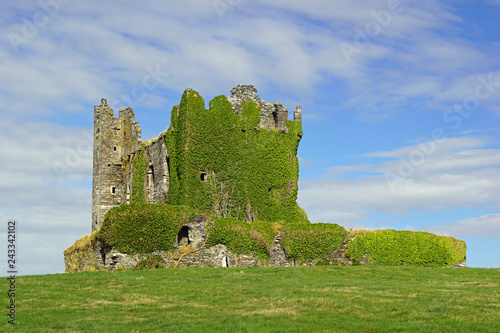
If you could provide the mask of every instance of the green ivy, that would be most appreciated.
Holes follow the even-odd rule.
[[[246,253],[252,253],[264,257],[269,258],[270,251],[274,241],[276,234],[281,233],[281,243],[289,257],[301,261],[308,261],[321,258],[330,254],[342,244],[346,238],[347,232],[344,228],[335,224],[328,224],[320,223],[307,225],[301,224],[292,225],[288,224],[271,223],[258,220],[251,223],[239,220],[235,218],[220,218],[213,221],[207,228],[208,239],[207,244],[211,246],[218,244],[226,245],[229,250],[237,254]]]
[[[165,264],[166,264],[162,257],[159,255],[148,255],[146,258],[139,261],[134,268],[134,270],[154,269],[165,268]]]
[[[100,230],[98,236],[103,241],[106,246],[112,247],[121,252],[134,253],[149,253],[158,250],[172,251],[176,237],[183,224],[194,220],[197,214],[192,209],[182,206],[147,204],[137,204],[123,205],[112,209],[107,213]]]
[[[253,221],[258,219],[269,221],[282,221],[286,223],[302,223],[309,224],[306,214],[296,203],[298,186],[298,161],[296,155],[301,135],[301,126],[300,122],[286,120],[287,132],[259,128],[260,106],[253,102],[247,101],[242,103],[243,109],[240,115],[234,114],[230,103],[225,96],[215,97],[210,103],[209,109],[205,109],[205,102],[199,94],[192,90],[186,90],[179,106],[172,109],[171,124],[165,139],[170,159],[170,185],[167,203],[187,205],[199,210],[209,211],[218,217],[232,217],[242,220]]]
[[[172,251],[175,238],[182,225],[194,219],[197,211],[209,212],[215,216],[207,225],[207,246],[222,244],[235,254],[252,253],[268,259],[275,235],[281,234],[281,243],[290,258],[300,261],[321,260],[327,257],[345,241],[348,232],[342,227],[332,224],[311,224],[305,213],[296,203],[297,198],[299,167],[296,155],[302,133],[301,122],[285,120],[286,132],[259,127],[260,115],[260,105],[250,101],[242,102],[242,111],[240,115],[233,113],[232,105],[225,96],[214,97],[206,110],[204,99],[196,92],[190,89],[184,92],[180,104],[171,111],[171,124],[164,139],[169,153],[169,165],[170,179],[166,205],[146,205],[145,185],[147,180],[148,162],[145,155],[145,143],[130,163],[126,163],[125,168],[132,167],[132,204],[110,209],[98,234],[104,243],[120,251],[146,253],[158,250]],[[366,255],[377,265],[447,266],[462,261],[465,257],[465,243],[449,237],[441,237],[431,234],[405,231],[383,230],[356,237],[349,245],[349,253],[354,263],[358,263]],[[144,265],[154,264],[158,258],[144,261]]]
[[[364,255],[369,257],[367,259],[377,265],[400,266],[398,265],[413,266],[440,267],[452,265],[465,260],[466,250],[465,242],[449,237],[439,236],[425,232],[400,231],[392,230],[377,230],[357,237],[348,245],[348,249],[350,257],[355,264],[359,264]]]
[[[330,254],[336,249],[345,241],[347,233],[346,229],[336,224],[316,223],[306,227],[302,225],[286,226],[282,233],[282,238],[281,243],[290,258],[293,258],[299,261],[308,261],[325,257]]]
[[[254,223],[249,223],[232,217],[215,219],[207,225],[207,246],[213,246],[219,244],[225,245],[230,251],[236,254],[254,254],[264,258],[269,258],[269,253],[270,247],[274,238],[271,231],[269,223],[254,221]]]

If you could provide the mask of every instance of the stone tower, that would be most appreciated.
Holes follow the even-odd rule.
[[[114,118],[114,112],[107,103],[107,99],[102,99],[100,106],[94,107],[94,126],[93,171],[92,212],[92,231],[98,229],[101,225],[106,213],[112,208],[120,205],[127,201],[127,194],[122,163],[122,158],[138,150],[141,146],[141,131],[135,119],[134,111],[130,108],[120,110],[119,118]]]

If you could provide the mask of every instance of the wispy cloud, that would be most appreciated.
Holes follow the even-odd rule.
[[[394,112],[402,112],[401,107],[413,99],[426,96],[439,103],[457,101],[470,93],[466,84],[460,84],[464,75],[473,78],[493,62],[493,54],[482,54],[473,43],[435,33],[435,29],[453,29],[453,24],[459,21],[450,8],[437,1],[418,3],[403,1],[397,14],[392,14],[389,22],[348,65],[339,45],[343,42],[351,42],[356,37],[357,27],[363,30],[368,22],[377,22],[377,15],[388,10],[388,1],[309,1],[243,2],[226,14],[224,21],[220,21],[211,2],[201,1],[182,3],[151,1],[143,7],[129,1],[119,11],[110,3],[92,7],[80,2],[62,5],[55,16],[27,43],[20,45],[17,53],[6,43],[0,51],[5,62],[0,63],[0,75],[11,84],[0,91],[0,106],[8,108],[7,99],[24,100],[18,107],[36,114],[51,115],[57,102],[71,106],[76,100],[90,104],[103,95],[118,96],[128,93],[143,77],[147,66],[159,66],[170,75],[144,102],[150,105],[161,105],[164,88],[178,92],[190,86],[212,95],[220,92],[222,87],[229,88],[240,82],[254,83],[264,91],[268,86],[277,86],[290,94],[311,94],[331,76],[343,80],[347,91],[357,97],[344,99],[345,106],[363,108],[360,119],[382,119]],[[6,8],[18,12],[20,17],[3,22],[1,30],[22,35],[23,18],[29,19],[36,13],[44,10],[38,5],[11,4]],[[75,104],[69,111],[80,111]]]
[[[88,130],[60,126],[44,122],[32,123],[13,123],[3,120],[0,126],[0,150],[3,160],[0,170],[0,215],[5,219],[10,218],[18,220],[20,274],[33,274],[37,272],[52,272],[55,267],[59,267],[59,271],[63,271],[62,251],[77,239],[90,231],[91,205],[92,133],[89,138]]]
[[[500,195],[500,155],[498,150],[480,149],[490,141],[484,139],[463,137],[445,139],[434,143],[435,149],[416,164],[411,164],[411,153],[421,148],[417,145],[399,148],[392,151],[377,152],[365,155],[372,163],[335,167],[329,169],[334,179],[309,180],[304,178],[300,182],[299,202],[307,211],[311,219],[318,221],[333,222],[348,226],[363,223],[368,217],[378,214],[405,214],[414,210],[433,211],[468,208],[473,209],[479,208],[500,209],[497,199]],[[373,157],[384,157],[382,161],[377,162]]]
[[[423,230],[441,235],[456,237],[500,237],[500,214],[490,214],[492,215],[487,215],[455,222],[441,224],[420,229]]]

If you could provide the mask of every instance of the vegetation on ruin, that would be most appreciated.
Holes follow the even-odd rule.
[[[298,160],[296,156],[301,132],[301,122],[285,121],[288,132],[259,128],[260,106],[250,101],[243,102],[243,112],[239,115],[233,113],[232,106],[225,96],[218,96],[211,101],[209,109],[205,109],[205,102],[199,94],[192,90],[186,90],[179,105],[172,110],[171,125],[165,138],[170,160],[170,187],[167,201],[171,204],[189,206],[199,210],[212,212],[216,217],[233,217],[240,220],[253,221],[257,219],[272,222],[296,223],[309,224],[307,216],[297,203]]]
[[[318,266],[314,267],[269,268],[165,269],[135,271],[58,274],[39,276],[17,276],[16,281],[16,326],[8,325],[6,316],[0,324],[0,330],[4,332],[229,332],[498,332],[500,320],[500,269],[483,269],[475,268],[457,269],[371,266],[367,267],[345,267]],[[8,279],[1,279],[0,288],[8,291]],[[4,301],[4,311],[8,304]]]
[[[88,252],[89,253],[93,252],[93,246],[96,244],[99,232],[96,230],[90,235],[86,235],[77,240],[75,243],[64,251],[65,261],[65,269],[67,273],[79,272],[85,270],[95,271],[95,256],[88,256]]]
[[[238,254],[252,253],[264,258],[269,259],[270,251],[277,233],[281,236],[281,244],[284,248],[290,260],[295,260],[299,262],[309,261],[325,257],[330,254],[344,242],[347,232],[344,228],[335,224],[327,224],[321,223],[305,225],[292,225],[282,224],[275,222],[273,223],[257,220],[252,223],[245,222],[234,218],[221,218],[219,219],[214,219],[207,227],[208,238],[207,245],[211,246],[219,244],[223,244],[232,252]]]
[[[276,235],[280,234],[281,242],[289,259],[300,263],[325,259],[345,241],[349,232],[339,225],[322,223],[308,224],[290,224],[257,220],[251,223],[233,217],[219,218],[204,214],[208,218],[206,246],[222,244],[235,254],[254,254],[263,259],[269,259],[271,249]],[[100,231],[92,236],[101,238],[104,244],[117,250],[130,253],[148,253],[158,250],[173,251],[176,236],[183,224],[194,220],[198,212],[191,208],[184,206],[145,204],[131,204],[114,208],[107,214]],[[385,230],[360,232],[350,243],[348,255],[355,265],[359,265],[362,260],[371,265],[442,267],[458,263],[465,259],[465,242],[449,237],[439,236],[424,232]],[[71,248],[66,251],[72,252]]]
[[[304,211],[297,205],[298,161],[296,154],[302,134],[300,122],[285,120],[287,131],[259,127],[261,106],[249,100],[242,102],[242,114],[235,114],[231,104],[225,96],[214,97],[206,110],[204,99],[196,92],[189,89],[184,92],[180,104],[172,109],[170,126],[165,137],[168,152],[170,179],[166,205],[146,204],[146,187],[149,163],[145,155],[147,143],[143,143],[131,161],[124,161],[124,169],[132,171],[131,204],[110,209],[99,232],[91,237],[101,239],[105,245],[122,252],[135,253],[148,253],[158,250],[173,251],[176,235],[185,223],[193,221],[197,213],[204,213],[209,219],[207,226],[207,246],[222,244],[235,254],[253,254],[268,260],[276,235],[280,236],[280,241],[289,259],[300,263],[313,261],[328,262],[328,256],[347,240],[348,232],[336,224],[310,223]],[[349,255],[355,265],[364,262],[377,265],[433,266],[442,267],[461,262],[465,257],[465,243],[456,239],[419,232],[382,230],[351,232],[350,236],[356,236],[349,246]],[[137,267],[142,268],[159,266],[152,257]],[[66,251],[73,252],[79,251],[75,246]],[[89,249],[90,239],[84,238],[85,243]]]
[[[448,266],[465,260],[466,250],[465,242],[451,237],[438,236],[434,234],[422,232],[387,230],[375,230],[356,237],[348,246],[350,257],[356,265],[358,264],[366,253],[368,262],[377,265],[400,266],[415,266],[438,267]]]
[[[118,251],[130,253],[148,253],[158,250],[173,251],[173,248],[177,233],[186,222],[194,220],[196,214],[194,210],[188,207],[182,206],[161,205],[153,204],[130,204],[113,208],[107,214],[98,235],[105,245],[112,247]]]
[[[347,233],[346,229],[336,224],[316,223],[304,227],[290,226],[285,226],[282,232],[282,239],[281,243],[289,256],[299,262],[310,261],[316,259],[321,259],[329,255],[345,241]]]
[[[163,259],[160,255],[156,255],[150,254],[145,258],[139,261],[135,267],[133,268],[136,270],[151,269],[155,269],[164,268],[165,266],[165,262]]]
[[[146,202],[145,187],[147,174],[148,162],[145,155],[145,145],[143,142],[142,147],[137,153],[135,157],[132,162],[132,184],[131,203],[138,204]]]

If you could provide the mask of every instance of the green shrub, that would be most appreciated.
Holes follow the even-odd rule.
[[[274,222],[272,223],[258,220],[251,223],[246,222],[233,218],[221,218],[215,220],[210,224],[207,232],[208,236],[207,245],[212,246],[218,244],[226,245],[229,250],[237,254],[246,253],[252,253],[268,258],[276,234],[281,233],[281,243],[289,257],[301,261],[319,259],[330,254],[342,244],[345,239],[347,232],[344,228],[335,224],[328,224],[320,223],[307,225],[301,223],[289,225],[285,225]]]
[[[269,258],[269,250],[274,238],[271,229],[271,225],[267,222],[255,221],[251,223],[230,217],[228,218],[222,218],[214,219],[207,227],[207,246],[213,246],[219,244],[225,245],[230,251],[236,254],[255,254],[261,257]]]
[[[196,213],[190,208],[182,206],[176,206],[149,204],[142,204],[137,204],[123,205],[112,209],[107,213],[100,230],[98,237],[102,239],[105,245],[112,247],[120,251],[131,253],[148,253],[157,250],[161,250],[172,251],[176,236],[183,224],[194,220]]]
[[[347,233],[346,229],[336,224],[320,223],[306,225],[295,225],[285,226],[282,232],[282,238],[281,243],[289,257],[301,261],[307,261],[322,258],[330,254],[342,244],[346,237]]]
[[[354,264],[359,264],[365,254],[376,265],[400,266],[398,265],[413,266],[440,267],[455,264],[465,259],[465,253],[466,249],[465,242],[449,237],[439,236],[425,232],[400,231],[392,230],[377,230],[356,237],[348,246],[349,255]]]
[[[137,263],[137,264],[134,268],[134,270],[153,269],[165,268],[165,262],[161,256],[159,255],[150,255],[143,259]]]

